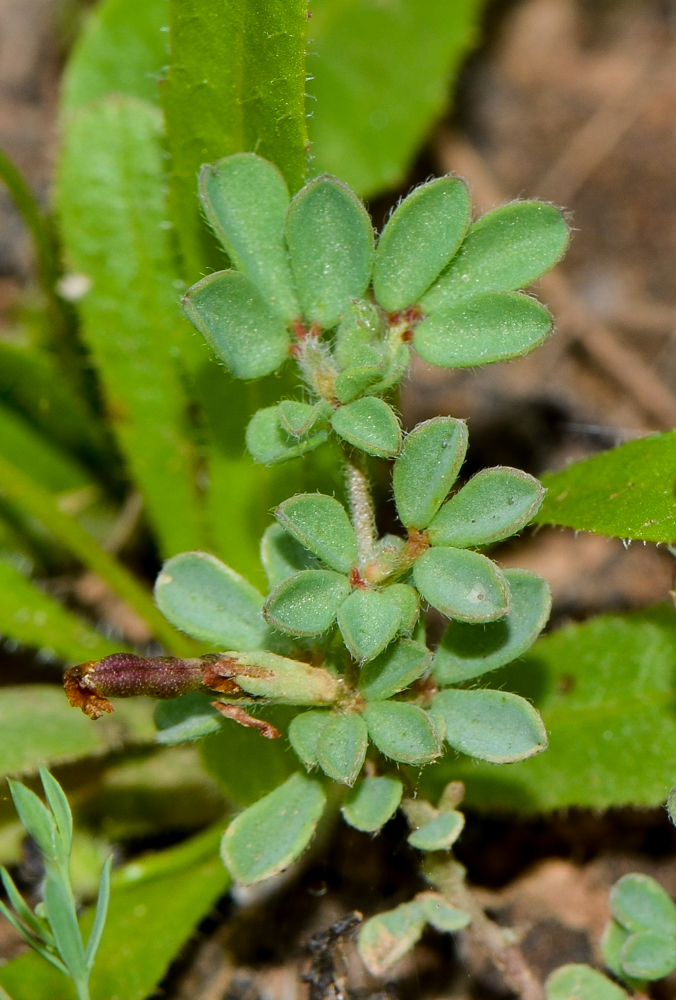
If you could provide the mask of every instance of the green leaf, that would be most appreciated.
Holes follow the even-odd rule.
[[[215,353],[236,378],[256,379],[277,371],[288,357],[290,336],[282,319],[276,314],[257,288],[245,275],[237,271],[227,270],[208,275],[189,289],[183,300],[186,315],[205,338]]]
[[[316,560],[295,538],[283,529],[280,525],[275,523],[269,526],[264,533],[261,540],[261,559],[270,587],[273,588],[298,572],[308,569],[319,568]]]
[[[410,845],[420,850],[427,851],[448,850],[459,837],[464,827],[465,821],[464,815],[460,812],[454,811],[443,812],[428,823],[411,833],[407,839]]]
[[[239,153],[202,167],[199,180],[200,198],[206,217],[235,267],[249,278],[269,306],[288,322],[299,316],[299,307],[294,290],[288,256],[284,241],[284,230],[289,194],[284,178],[275,165],[252,153]]]
[[[321,729],[316,747],[317,761],[325,773],[334,780],[351,787],[360,773],[365,757],[368,741],[368,732],[363,718],[356,711],[332,716]]]
[[[406,438],[401,453],[395,462],[393,474],[393,487],[398,512],[403,524],[409,528],[423,529],[429,524],[437,513],[456,479],[464,459],[468,444],[468,434],[465,422],[449,417],[437,417],[418,425]]]
[[[417,894],[416,900],[421,906],[427,922],[440,932],[453,933],[468,926],[472,918],[466,913],[449,905],[441,894],[430,892]]]
[[[622,967],[626,975],[638,980],[657,980],[669,975],[676,967],[676,941],[673,936],[653,930],[636,932],[629,936],[622,949]]]
[[[305,45],[307,12],[304,0],[279,0],[253,8],[242,0],[225,0],[217,5],[198,0],[175,2],[170,3],[170,65],[162,93],[172,165],[172,204],[187,275],[195,276],[204,270],[203,226],[195,193],[195,177],[201,165],[231,154],[252,150],[278,166],[290,190],[294,192],[304,184],[307,162],[307,139],[305,109]],[[237,48],[237,58],[223,58],[223,39],[230,39]]]
[[[494,563],[486,557],[468,550],[441,547],[429,549],[415,561],[413,568],[413,577],[415,585],[423,598],[448,617],[465,622],[490,622],[504,617],[509,610],[509,591],[504,576]]]
[[[396,457],[401,447],[401,430],[398,419],[393,411],[382,399],[374,397],[365,397],[340,407],[333,412],[331,424],[335,432],[342,438],[357,448],[371,455],[387,458]]]
[[[255,461],[264,465],[278,464],[300,456],[314,449],[327,440],[327,432],[323,429],[300,440],[290,437],[280,419],[280,411],[278,405],[257,410],[246,428],[246,446]]]
[[[305,849],[312,838],[325,806],[326,798],[320,783],[296,773],[275,790],[244,811],[230,824],[223,838],[221,850],[224,863],[235,880],[249,885],[264,880],[287,868]]]
[[[424,360],[440,367],[455,368],[472,367],[515,358],[529,353],[545,341],[552,328],[552,317],[542,305],[524,294],[507,292],[485,292],[462,300],[432,313],[416,328],[413,340],[415,348]]]
[[[173,746],[188,742],[192,742],[214,733],[220,732],[223,718],[211,704],[215,695],[202,692],[192,692],[174,699],[157,702],[154,711],[155,722],[159,730],[154,741],[160,745]]]
[[[417,593],[414,588],[406,584],[397,583],[388,586],[385,592],[390,600],[397,605],[399,613],[399,633],[410,634],[414,629],[419,617],[420,607]]]
[[[554,266],[566,252],[569,238],[568,229],[562,214],[553,206],[538,202],[514,202],[488,213],[471,226],[459,252],[439,280],[422,299],[423,311],[433,313],[446,308],[457,301],[479,293],[515,291],[531,284]]]
[[[324,176],[312,181],[296,195],[289,208],[286,226],[286,236],[303,315],[307,321],[328,329],[336,326],[351,299],[362,297],[371,279],[374,237],[370,218],[364,207],[348,187],[332,177]]]
[[[464,236],[470,220],[471,201],[467,187],[460,179],[449,176],[436,179],[417,188],[399,205],[387,223],[379,239],[374,264],[373,286],[376,299],[387,311],[396,311],[417,303],[455,254]]]
[[[624,974],[621,964],[621,954],[624,944],[629,936],[629,932],[622,927],[618,922],[611,918],[605,926],[600,943],[601,952],[605,966],[618,978],[623,978]]]
[[[97,899],[92,927],[86,947],[85,962],[89,972],[94,964],[105,925],[110,901],[110,883],[112,864],[112,855],[109,855],[104,864],[101,873]]]
[[[332,0],[315,0],[309,31],[308,69],[312,78],[308,86],[313,99],[309,123],[314,168],[341,176],[363,196],[402,186],[419,148],[448,105],[454,73],[477,36],[483,4],[478,0],[402,0],[395,5],[384,5],[376,0],[347,0],[337,3]]]
[[[611,889],[609,904],[612,915],[627,931],[636,932],[650,930],[676,936],[676,906],[663,888],[655,879],[641,873],[631,873],[620,878]]]
[[[379,656],[363,666],[359,678],[359,690],[366,700],[385,700],[402,691],[426,672],[430,665],[431,655],[428,649],[423,645],[408,639],[400,639]]]
[[[490,544],[513,535],[530,521],[541,505],[545,492],[538,480],[519,470],[498,467],[483,470],[476,475],[457,493],[445,503],[430,525],[428,535],[433,545],[449,545],[463,548]]]
[[[8,784],[17,813],[28,834],[32,837],[47,861],[55,863],[65,860],[54,820],[50,812],[35,793],[20,783],[9,778]]]
[[[383,369],[379,366],[365,366],[350,368],[340,373],[336,379],[334,386],[334,393],[336,398],[340,403],[347,404],[368,391],[373,386],[377,385],[381,380]]]
[[[49,652],[71,663],[98,659],[120,650],[120,644],[111,642],[85,622],[59,604],[22,575],[9,561],[0,558],[0,634],[32,647]]]
[[[155,600],[162,613],[178,628],[195,637],[227,649],[252,650],[264,648],[269,640],[269,631],[262,617],[263,599],[259,592],[246,580],[215,557],[203,552],[187,552],[173,557],[164,564],[155,584]]]
[[[68,801],[60,785],[45,767],[40,767],[39,771],[41,780],[49,808],[55,820],[61,854],[63,858],[69,858],[71,852],[73,829],[72,815]]]
[[[537,523],[561,525],[625,538],[672,543],[676,537],[676,504],[674,500],[674,480],[676,476],[676,430],[659,435],[654,435],[622,445],[610,451],[572,465],[560,472],[543,476],[543,485],[548,489],[543,505],[535,519]]]
[[[318,765],[318,742],[323,731],[333,717],[328,712],[314,711],[308,711],[295,716],[290,725],[288,734],[291,745],[306,769],[310,770]]]
[[[100,719],[95,726],[82,713],[73,710],[61,690],[53,685],[23,685],[16,687],[3,687],[0,691],[0,729],[2,733],[0,752],[0,776],[34,773],[40,764],[47,762],[53,765],[70,762],[87,757],[101,756],[126,744],[152,744],[154,733],[151,704],[142,699],[132,699],[120,704],[113,716]]]
[[[1,880],[11,906],[16,915],[31,933],[49,945],[53,945],[53,939],[45,923],[37,918],[20,894],[8,871],[3,865],[0,869]],[[21,838],[23,841],[23,830],[21,830]],[[6,911],[0,910],[5,915]]]
[[[348,574],[357,561],[358,553],[356,535],[343,505],[334,498],[320,494],[301,494],[290,498],[282,503],[274,513],[279,524],[329,567],[338,572]]]
[[[70,886],[63,874],[53,872],[48,867],[44,890],[44,906],[58,953],[74,980],[86,978],[85,952],[77,919],[74,900]]]
[[[94,498],[98,490],[92,479],[92,475],[87,471],[70,455],[61,449],[37,430],[24,418],[0,403],[0,452],[5,458],[30,475],[43,487],[56,494],[65,494],[81,490],[88,490]]]
[[[543,751],[547,746],[547,734],[540,716],[530,703],[521,697],[508,692],[485,689],[474,690],[450,689],[435,695],[432,716],[441,715],[445,724],[445,740],[455,749],[469,756],[497,763],[505,763],[523,760]]]
[[[366,967],[373,975],[382,976],[412,949],[421,936],[426,920],[422,907],[416,901],[402,904],[393,910],[379,914],[366,921],[359,932],[358,941],[358,951]]]
[[[258,651],[254,653],[229,653],[227,657],[228,677],[232,669],[234,682],[245,691],[256,697],[270,699],[279,704],[300,705],[323,705],[335,702],[338,695],[338,683],[332,674],[320,667],[265,651]]]
[[[349,792],[341,811],[346,822],[354,828],[366,832],[377,832],[396,812],[403,794],[403,785],[398,779],[390,777],[366,777]]]
[[[86,106],[68,118],[57,180],[58,205],[68,269],[88,277],[93,284],[78,304],[84,338],[101,378],[112,426],[133,476],[145,498],[147,514],[165,555],[202,544],[202,521],[194,474],[196,459],[186,422],[187,404],[177,360],[192,350],[189,326],[178,316],[172,244],[166,225],[164,194],[164,154],[161,142],[161,119],[156,109],[137,99],[114,96]]]
[[[340,607],[337,617],[339,628],[346,646],[352,657],[360,662],[371,660],[383,651],[396,636],[400,626],[400,615],[399,606],[389,598],[387,591],[365,590],[358,589],[353,591]]]
[[[292,400],[282,400],[278,405],[279,418],[282,426],[288,433],[295,437],[302,437],[312,430],[316,429],[317,425],[326,423],[326,414],[327,404],[320,402],[314,405]]]
[[[547,1000],[627,1000],[628,995],[620,987],[613,983],[603,975],[588,966],[580,964],[569,964],[560,967],[550,974],[545,984]]]
[[[344,311],[343,316],[336,332],[333,351],[334,357],[341,370],[369,368],[379,368],[383,359],[383,344],[382,339],[385,332],[385,325],[382,313],[374,303],[366,299],[357,298],[350,301]]]
[[[329,570],[309,570],[297,573],[277,586],[268,598],[264,610],[265,619],[275,628],[296,636],[312,636],[321,634],[331,627],[341,605],[350,592],[350,585],[346,576]]]
[[[551,594],[548,584],[540,577],[526,570],[508,569],[503,572],[510,591],[510,610],[502,620],[482,625],[452,621],[448,626],[437,649],[434,660],[434,676],[438,684],[445,686],[464,681],[498,668],[520,657],[532,646],[548,619],[551,608]]]
[[[424,710],[410,703],[389,701],[373,701],[368,703],[364,711],[364,716],[371,740],[384,755],[394,760],[404,763],[423,765],[433,760],[440,755],[440,743],[437,732],[431,718]]]

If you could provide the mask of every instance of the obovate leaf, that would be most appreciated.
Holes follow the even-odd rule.
[[[174,261],[163,191],[165,162],[161,139],[161,121],[157,109],[138,99],[114,96],[87,105],[68,118],[57,180],[58,204],[68,269],[89,278],[93,285],[78,304],[85,343],[92,354],[101,379],[112,426],[134,478],[144,496],[147,513],[165,556],[203,544],[202,520],[195,482],[195,454],[186,424],[187,401],[177,360],[194,350],[189,329],[177,313]]]
[[[623,970],[627,976],[639,981],[660,979],[670,974],[676,967],[676,941],[672,935],[651,930],[636,933],[629,936],[622,949],[621,957]]]
[[[471,923],[470,915],[449,905],[440,893],[428,892],[416,895],[416,901],[421,905],[427,921],[438,931],[452,933],[462,929]]]
[[[309,711],[296,715],[289,726],[289,742],[308,771],[319,764],[317,750],[319,739],[324,729],[332,720],[332,716],[327,711]]]
[[[366,921],[359,932],[358,941],[358,951],[368,970],[374,975],[381,976],[407,954],[420,938],[426,921],[422,907],[414,901],[399,906],[393,910],[379,914]]]
[[[533,477],[519,470],[497,467],[483,470],[475,476],[457,493],[445,503],[428,528],[428,534],[432,544],[462,547],[483,546],[511,536],[527,524],[536,513],[542,502],[545,492],[540,483]]]
[[[610,451],[572,465],[560,472],[545,475],[542,480],[547,492],[543,505],[535,518],[536,523],[560,525],[625,538],[671,543],[676,537],[676,503],[674,497],[674,480],[676,476],[676,430],[624,444]]]
[[[494,563],[484,556],[468,550],[440,547],[426,550],[414,563],[413,572],[414,583],[423,598],[440,611],[449,617],[460,621],[477,623],[494,621],[503,617],[509,610],[509,592],[504,576]]]
[[[453,748],[469,756],[497,763],[505,763],[523,760],[547,748],[547,734],[540,716],[530,703],[518,696],[508,692],[484,689],[475,690],[453,689],[440,692],[433,700],[432,716],[441,715],[445,726],[445,739]]]
[[[354,828],[366,832],[377,832],[396,812],[403,794],[403,785],[399,780],[391,777],[366,777],[350,791],[341,810],[345,821]]]
[[[275,465],[300,456],[314,449],[327,440],[327,430],[319,430],[299,440],[289,435],[282,422],[279,405],[257,410],[246,428],[246,447],[255,461],[264,465]]]
[[[221,852],[226,867],[236,880],[245,884],[261,881],[283,870],[303,852],[312,838],[325,806],[326,800],[321,784],[296,773],[274,791],[248,808],[231,823],[223,838]]]
[[[464,183],[458,178],[449,176],[436,179],[417,188],[399,205],[387,223],[378,242],[374,266],[373,285],[376,299],[387,311],[397,311],[418,302],[423,294],[451,260],[462,240],[469,222],[471,205],[469,193]]]
[[[274,164],[252,153],[238,153],[202,167],[199,181],[200,199],[207,218],[235,267],[249,278],[269,306],[288,322],[299,316],[299,308],[293,285],[287,250],[284,243],[284,228],[289,195],[283,176]]]
[[[255,379],[275,372],[287,358],[290,336],[283,321],[266,301],[256,286],[243,274],[237,271],[227,270],[208,275],[190,289],[182,300],[186,314],[235,377],[245,379]]]
[[[621,988],[601,974],[587,965],[577,964],[568,964],[558,968],[549,976],[545,984],[547,1000],[627,1000],[628,995]]]
[[[371,740],[384,755],[394,760],[411,764],[425,764],[435,759],[440,754],[440,741],[432,719],[424,710],[410,703],[390,701],[373,701],[368,703],[364,711],[364,716]]]
[[[359,678],[359,691],[368,700],[385,700],[402,691],[424,674],[430,665],[431,654],[425,645],[407,639],[400,639],[379,656],[362,667]]]
[[[509,292],[528,286],[553,267],[565,255],[569,238],[568,229],[562,214],[551,205],[534,201],[510,203],[487,214],[471,226],[459,252],[440,279],[423,298],[422,305],[425,312],[433,313],[467,297],[486,292]]]
[[[427,527],[439,510],[457,477],[465,456],[468,444],[467,426],[464,422],[448,417],[436,417],[419,425],[407,436],[393,470],[393,488],[398,513],[405,527],[421,529]]]
[[[503,574],[510,591],[510,609],[506,616],[498,621],[481,625],[452,621],[447,628],[437,649],[434,660],[434,677],[441,686],[459,683],[505,665],[521,656],[532,646],[548,619],[551,608],[551,594],[548,584],[540,577],[526,570],[508,568]]]
[[[301,494],[290,498],[282,503],[274,512],[279,524],[332,569],[338,572],[348,574],[357,561],[358,552],[356,535],[345,509],[341,503],[332,497],[316,494]]]
[[[415,330],[413,344],[423,360],[440,367],[457,368],[472,367],[523,356],[544,342],[552,329],[552,317],[542,305],[524,294],[507,292],[484,292],[450,305],[429,314]]]
[[[651,930],[676,936],[676,906],[664,889],[655,879],[640,873],[630,873],[619,879],[612,887],[609,899],[610,910],[614,918],[627,930],[633,932]]]
[[[389,599],[397,606],[399,613],[399,633],[410,634],[418,621],[420,608],[418,596],[414,588],[406,584],[390,584],[385,591]]]
[[[361,715],[353,712],[332,716],[322,727],[317,743],[316,755],[318,763],[327,775],[337,781],[351,787],[358,776],[363,764],[368,743],[368,735],[366,725]]]
[[[273,588],[296,573],[311,568],[318,569],[319,565],[316,559],[291,535],[276,523],[269,526],[262,536],[260,549],[261,559],[270,587]]]
[[[312,636],[320,634],[330,628],[335,620],[339,608],[350,592],[350,585],[346,576],[329,570],[308,570],[296,574],[278,585],[266,601],[264,612],[266,620],[274,627],[295,636]]]
[[[288,209],[286,235],[296,284],[304,318],[327,329],[336,326],[350,301],[363,295],[370,281],[372,264],[374,236],[370,218],[364,207],[348,187],[332,177],[321,177],[311,182],[296,195]]]
[[[422,826],[409,835],[408,840],[410,845],[420,850],[429,851],[448,850],[460,835],[464,827],[465,821],[463,814],[455,810],[443,812],[428,823]]]
[[[187,552],[173,557],[164,564],[155,584],[155,601],[162,612],[177,628],[195,637],[227,649],[240,650],[253,650],[265,648],[269,640],[269,631],[262,616],[263,597],[250,583],[215,557],[203,552]]]
[[[340,407],[333,412],[331,424],[335,432],[350,444],[367,453],[378,457],[391,458],[397,455],[401,446],[401,429],[395,413],[382,399],[375,397],[365,397]]]
[[[338,625],[347,648],[354,659],[363,662],[371,660],[384,650],[398,633],[400,624],[400,614],[398,606],[388,597],[387,590],[381,592],[373,590],[354,590],[342,604],[337,615]]]

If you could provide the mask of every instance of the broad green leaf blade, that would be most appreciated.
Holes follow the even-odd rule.
[[[282,631],[295,636],[312,636],[321,634],[331,627],[341,605],[351,591],[347,576],[328,570],[308,570],[295,574],[276,587],[265,603],[264,614],[269,624]]]
[[[224,863],[234,879],[245,884],[250,884],[264,880],[285,869],[305,850],[312,838],[325,806],[326,798],[320,783],[296,773],[273,792],[261,799],[242,813],[230,824],[223,838],[221,850]]]
[[[89,971],[93,967],[100,944],[106,921],[110,899],[110,883],[112,864],[112,856],[108,856],[105,862],[101,874],[97,899],[92,927],[87,943],[85,955],[85,963]]]
[[[510,610],[504,618],[498,621],[481,625],[458,622],[450,622],[434,655],[434,676],[439,686],[446,686],[468,680],[505,665],[521,656],[532,646],[548,619],[551,608],[551,594],[548,584],[540,577],[526,570],[508,569],[503,572],[510,591]]]
[[[64,111],[70,112],[83,105],[112,93],[123,94],[158,102],[160,72],[167,59],[167,40],[165,27],[168,19],[168,6],[166,0],[146,0],[141,5],[133,0],[105,0],[89,13],[86,23],[72,50],[62,81],[61,106]]]
[[[441,692],[434,697],[432,712],[433,717],[439,714],[444,720],[446,741],[455,749],[469,756],[494,763],[505,763],[523,760],[541,752],[547,747],[547,733],[537,710],[523,698],[508,692],[485,689],[474,690],[450,689]]]
[[[161,745],[174,746],[186,742],[192,742],[221,731],[223,718],[211,704],[215,695],[202,692],[192,692],[171,700],[157,702],[154,711],[155,722],[159,730],[154,741]]]
[[[112,643],[89,625],[40,590],[8,561],[0,558],[0,633],[23,644],[48,652],[70,663],[96,660],[120,650],[121,645]]]
[[[561,525],[626,538],[669,543],[676,539],[676,503],[674,497],[674,481],[676,477],[676,430],[624,444],[612,450],[572,465],[560,472],[543,476],[543,484],[547,489],[545,500],[535,519],[536,523]]]
[[[41,780],[47,801],[56,823],[61,855],[66,859],[70,856],[72,844],[73,826],[72,815],[68,801],[60,785],[45,767],[40,767],[39,771]]]
[[[417,593],[414,588],[406,584],[397,583],[388,586],[386,592],[389,599],[396,604],[399,614],[399,633],[409,635],[414,629],[419,618],[420,604]]]
[[[486,557],[468,550],[441,547],[429,549],[414,562],[413,573],[414,584],[423,598],[448,617],[464,622],[478,623],[495,621],[506,616],[510,606],[509,590],[503,575],[496,565]]]
[[[462,300],[432,313],[416,328],[413,343],[420,356],[426,361],[439,367],[456,368],[472,367],[520,357],[532,351],[546,340],[552,328],[552,317],[542,305],[524,294],[507,292],[485,292]]]
[[[352,367],[340,373],[336,379],[334,387],[335,398],[341,403],[347,404],[368,391],[372,387],[380,383],[383,372],[381,366],[363,366],[361,367]]]
[[[63,876],[48,869],[44,889],[44,905],[58,953],[74,980],[81,980],[86,977],[86,969],[85,954],[75,908],[75,904],[70,885],[64,880]]]
[[[493,211],[484,216],[470,228],[459,252],[440,279],[423,298],[422,305],[425,313],[433,313],[446,308],[461,299],[487,292],[510,292],[526,287],[552,268],[565,255],[569,238],[568,229],[562,214],[553,206],[538,202],[514,202]]]
[[[427,851],[448,850],[459,837],[464,827],[465,821],[464,815],[456,810],[442,813],[428,823],[411,833],[407,839],[410,845],[420,850]]]
[[[173,557],[164,564],[155,584],[155,600],[162,613],[178,628],[194,637],[219,645],[221,649],[250,650],[265,648],[269,638],[269,631],[262,617],[263,599],[259,592],[246,580],[215,557],[203,552],[187,552]]]
[[[398,779],[390,777],[366,777],[353,789],[349,792],[341,811],[346,822],[354,828],[366,832],[377,832],[395,813],[399,806],[403,792],[403,785]]]
[[[373,286],[377,301],[388,311],[397,311],[416,303],[453,257],[461,243],[470,220],[471,201],[467,187],[460,179],[449,176],[436,179],[417,188],[399,205],[387,223],[379,239],[374,264]]]
[[[284,528],[330,568],[338,572],[348,574],[357,561],[358,552],[356,535],[345,509],[341,503],[332,497],[316,494],[299,494],[283,502],[275,512],[275,516],[280,525]]]
[[[114,715],[100,719],[95,726],[81,713],[71,708],[62,690],[52,685],[25,685],[16,687],[3,687],[0,691],[0,729],[2,733],[2,744],[0,748],[0,776],[34,773],[43,762],[52,765],[71,762],[87,757],[101,756],[126,744],[151,744],[154,736],[151,704],[141,699],[133,699],[118,704]]]
[[[290,321],[298,317],[299,308],[294,289],[288,256],[284,241],[284,228],[289,199],[288,189],[282,175],[275,165],[252,153],[238,153],[202,167],[199,180],[200,198],[206,217],[235,267],[249,278],[275,313]]]
[[[361,715],[352,712],[333,716],[322,728],[317,743],[317,760],[323,771],[334,780],[351,787],[358,776],[364,762],[368,741],[368,735],[366,725]]]
[[[298,572],[308,569],[319,568],[317,561],[295,538],[282,528],[280,524],[275,523],[269,526],[264,533],[261,540],[260,556],[270,587],[273,588]]]
[[[335,360],[342,371],[353,369],[376,368],[380,366],[383,359],[383,337],[385,333],[385,325],[382,313],[375,304],[367,299],[354,299],[347,306],[335,335],[333,353]]]
[[[368,703],[364,711],[364,716],[371,740],[384,755],[399,762],[419,765],[428,763],[440,755],[440,743],[438,734],[431,718],[424,710],[410,703],[387,701],[374,701]]]
[[[312,181],[297,194],[289,208],[286,224],[286,237],[304,320],[326,329],[336,326],[351,300],[363,296],[371,278],[374,238],[371,220],[363,205],[349,189],[335,178],[325,176]]]
[[[281,424],[286,431],[294,437],[301,438],[311,431],[326,423],[326,411],[331,409],[323,401],[314,405],[293,400],[281,400],[278,406],[279,417]]]
[[[627,931],[636,932],[648,930],[660,932],[676,936],[676,906],[663,888],[655,879],[640,873],[631,873],[620,878],[611,889],[609,903],[612,915]]]
[[[436,417],[417,426],[406,438],[400,454],[394,466],[393,479],[394,494],[398,512],[403,524],[409,528],[423,529],[429,524],[437,513],[456,479],[466,453],[468,444],[467,426],[464,422],[450,417]]]
[[[354,590],[341,606],[337,616],[338,625],[345,644],[352,657],[362,664],[381,654],[398,633],[400,624],[400,614],[398,606],[388,597],[387,590],[381,592],[373,590]]]
[[[292,747],[308,771],[318,766],[318,742],[324,729],[333,718],[328,712],[310,711],[296,715],[289,726],[288,737]]]
[[[360,673],[358,686],[361,693],[367,700],[385,700],[402,691],[426,672],[431,663],[431,653],[423,644],[406,639],[400,639],[379,656],[364,665]]]
[[[323,430],[312,432],[300,440],[288,434],[280,419],[280,411],[278,405],[257,410],[246,428],[246,446],[253,459],[258,463],[269,466],[285,462],[298,457],[314,449],[327,440],[327,432]]]
[[[558,968],[549,976],[545,984],[547,1000],[628,1000],[628,996],[624,990],[597,971],[586,965],[578,964],[568,964]]]
[[[187,316],[204,337],[215,353],[235,377],[243,379],[256,379],[275,372],[287,359],[290,337],[282,319],[276,314],[253,283],[238,271],[227,270],[208,275],[190,288],[183,299],[184,308]]]
[[[331,418],[331,424],[335,432],[348,443],[370,455],[386,458],[396,457],[400,449],[402,438],[400,424],[394,412],[382,399],[374,397],[364,397],[335,410]]]
[[[661,979],[673,972],[676,967],[676,941],[672,935],[651,930],[634,933],[627,940],[622,948],[621,959],[624,974],[638,981],[653,980]]]
[[[276,0],[272,3],[247,4],[239,0],[226,0],[216,5],[197,0],[170,3],[170,60],[168,77],[162,89],[172,167],[172,193],[173,213],[184,258],[186,274],[194,280],[203,267],[203,226],[196,197],[195,178],[201,165],[234,153],[252,150],[277,165],[293,193],[304,184],[307,164],[307,139],[305,109],[305,47],[307,12],[304,0]],[[236,47],[237,58],[224,58],[223,39],[230,39]]]
[[[621,962],[621,955],[622,949],[630,933],[612,918],[606,923],[600,942],[600,948],[605,966],[618,978],[623,978],[623,973]]]
[[[212,829],[175,848],[140,858],[118,870],[114,876],[108,917],[91,980],[91,1000],[110,1000],[114,995],[129,1000],[145,1000],[164,976],[169,965],[220,896],[227,890],[228,875],[216,855],[222,828]],[[15,1000],[76,1000],[73,986],[60,973],[46,965],[39,956],[25,955],[0,968],[0,982]],[[94,919],[93,907],[83,916],[82,925],[85,936],[89,933]]]
[[[426,920],[422,907],[415,902],[405,903],[395,909],[375,916],[366,921],[359,932],[358,941],[358,951],[366,967],[373,975],[382,976],[411,950],[421,936]]]
[[[468,926],[471,921],[470,915],[449,905],[441,894],[430,892],[417,894],[416,900],[422,908],[426,919],[435,929],[443,933],[453,933]]]
[[[112,425],[123,453],[146,502],[147,513],[165,556],[202,544],[202,526],[195,479],[195,456],[186,425],[187,403],[176,358],[191,350],[189,326],[182,322],[177,308],[176,278],[163,194],[164,164],[159,113],[144,102],[132,98],[110,97],[77,111],[67,122],[57,181],[57,196],[68,268],[89,278],[93,285],[78,304],[85,343],[92,354],[101,378]]]
[[[520,470],[497,467],[483,470],[476,475],[457,493],[445,503],[430,525],[428,535],[433,545],[448,545],[462,548],[487,545],[511,536],[525,526],[536,513],[542,502],[545,492],[538,480]]]
[[[54,820],[50,812],[34,792],[27,788],[19,782],[9,779],[8,784],[17,814],[27,832],[34,840],[46,861],[55,863],[62,860],[62,853]]]
[[[69,454],[61,449],[37,430],[24,418],[0,402],[0,454],[35,479],[41,486],[56,494],[65,494],[81,490],[89,490],[93,499],[98,491],[91,474],[86,470]]]
[[[385,5],[375,0],[349,0],[339,3],[328,0],[316,0],[309,28],[308,66],[312,116],[308,123],[312,140],[313,166],[317,171],[328,171],[343,178],[364,197],[402,185],[417,151],[449,103],[453,76],[477,36],[483,4],[478,0],[402,0],[395,5]]]

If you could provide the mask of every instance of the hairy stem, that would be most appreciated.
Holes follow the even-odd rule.
[[[362,461],[353,457],[345,456],[345,472],[346,486],[352,523],[357,537],[360,566],[367,561],[377,537],[374,507],[367,475]]]

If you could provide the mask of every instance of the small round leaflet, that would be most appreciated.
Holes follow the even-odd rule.
[[[448,617],[467,622],[489,622],[503,617],[509,611],[509,591],[503,574],[491,560],[475,552],[447,547],[430,548],[414,563],[413,576],[416,587],[423,598]]]
[[[384,650],[397,634],[400,626],[400,612],[397,604],[390,599],[386,591],[382,592],[371,590],[354,590],[341,606],[337,618],[339,627],[347,649],[355,659],[362,662],[371,660]]]
[[[344,507],[335,498],[319,494],[301,494],[284,501],[275,512],[276,521],[331,569],[347,574],[357,561],[358,552],[356,535]]]
[[[508,692],[486,689],[448,689],[436,695],[433,702],[432,711],[433,716],[440,715],[445,723],[445,738],[449,745],[468,756],[496,763],[508,763],[526,759],[547,748],[547,734],[541,719],[535,708],[522,697]]]
[[[354,784],[363,764],[368,743],[368,735],[366,725],[361,715],[352,712],[332,716],[322,729],[317,744],[317,759],[324,772],[336,781],[350,786]]]
[[[268,598],[264,608],[264,615],[269,624],[290,634],[300,636],[311,636],[320,634],[330,628],[334,621],[339,608],[350,592],[350,585],[346,576],[329,570],[307,570],[296,574],[278,585]]]
[[[372,701],[365,707],[364,716],[371,740],[384,755],[394,760],[411,764],[425,764],[435,759],[441,752],[438,734],[430,716],[422,709],[410,703],[390,701]]]
[[[346,822],[353,827],[364,832],[376,832],[394,815],[400,803],[403,792],[403,785],[398,779],[390,777],[367,777],[362,780],[347,796],[341,811]]]
[[[376,397],[364,397],[336,409],[331,418],[332,427],[337,434],[350,444],[367,453],[378,457],[391,458],[397,455],[401,446],[401,430],[398,419],[392,410],[383,400]]]
[[[437,417],[418,425],[406,438],[400,454],[395,463],[393,474],[393,489],[398,512],[403,524],[408,528],[422,529],[427,527],[436,515],[455,481],[465,457],[468,444],[468,434],[465,422],[449,417]]]

